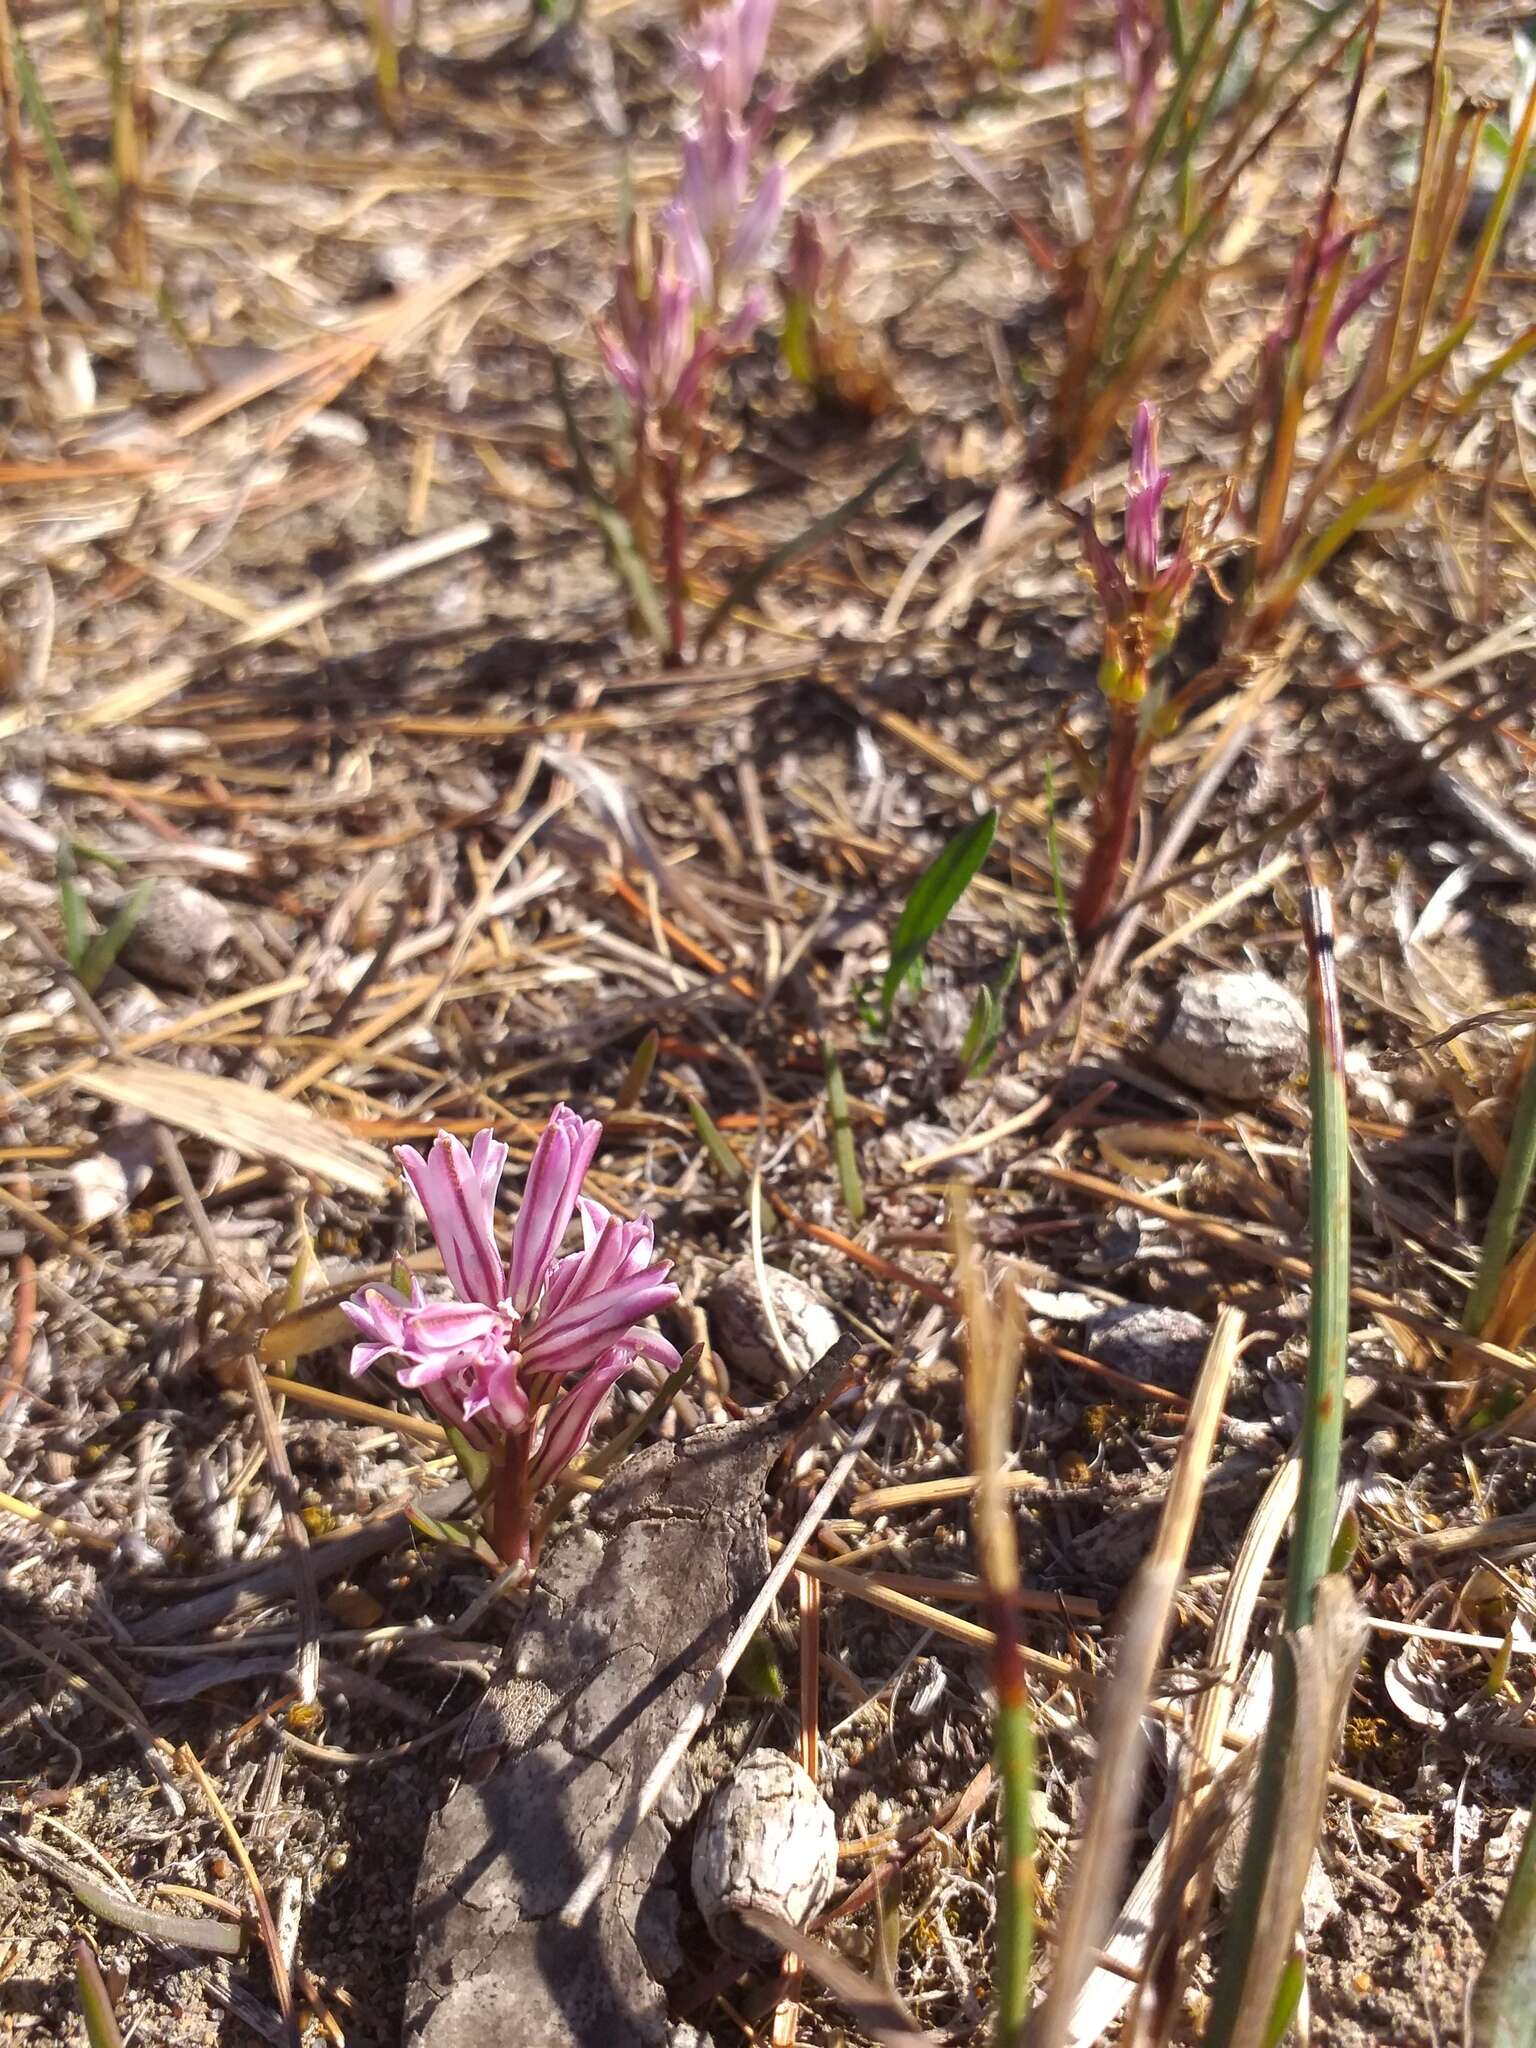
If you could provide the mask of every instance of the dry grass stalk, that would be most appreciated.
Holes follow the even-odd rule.
[[[1068,2038],[1079,1995],[1115,1917],[1115,1904],[1130,1848],[1131,1826],[1145,1770],[1146,1748],[1141,1726],[1164,1647],[1243,1330],[1242,1312],[1225,1305],[1220,1314],[1200,1372],[1153,1547],[1126,1597],[1120,1644],[1113,1675],[1102,1696],[1095,1730],[1099,1760],[1090,1794],[1088,1826],[1075,1857],[1057,1927],[1054,1967],[1037,2031],[1038,2048],[1061,2048]]]

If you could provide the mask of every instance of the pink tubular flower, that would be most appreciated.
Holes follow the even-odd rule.
[[[1125,512],[1125,562],[1133,581],[1149,589],[1158,576],[1160,546],[1161,503],[1170,481],[1169,473],[1159,467],[1157,453],[1158,422],[1155,407],[1144,401],[1138,408],[1133,433]]]
[[[686,35],[681,54],[707,110],[741,117],[753,93],[765,56],[778,0],[726,0],[726,4],[706,8]]]
[[[1171,479],[1158,458],[1158,421],[1155,407],[1143,402],[1135,418],[1127,482],[1123,549],[1119,559],[1103,544],[1088,514],[1079,515],[1078,526],[1085,564],[1094,583],[1104,617],[1105,643],[1099,674],[1100,689],[1111,702],[1136,704],[1146,695],[1152,670],[1172,647],[1198,574],[1211,557],[1215,532],[1226,510],[1225,497],[1206,505],[1197,523],[1188,509],[1173,551],[1164,559],[1162,540],[1162,503]]]
[[[614,325],[600,320],[596,335],[610,375],[636,411],[660,415],[674,410],[687,413],[713,352],[712,339],[698,330],[699,294],[691,263],[671,239],[657,236],[653,250],[640,245],[640,237],[618,272],[613,307]]]
[[[611,1385],[641,1356],[675,1369],[679,1354],[643,1321],[677,1298],[667,1262],[655,1260],[652,1227],[646,1218],[626,1222],[580,1192],[602,1131],[561,1104],[552,1114],[531,1160],[508,1258],[503,1259],[494,1232],[495,1196],[508,1151],[488,1130],[477,1135],[469,1151],[452,1135],[439,1134],[427,1156],[402,1147],[396,1155],[426,1215],[457,1299],[431,1300],[413,1277],[409,1297],[390,1286],[365,1286],[343,1308],[361,1336],[350,1361],[354,1375],[393,1355],[401,1385],[420,1391],[437,1413],[480,1449],[489,1450],[515,1481],[522,1555],[527,1555],[527,1507],[538,1487],[554,1477],[584,1445]],[[561,1256],[561,1242],[579,1209],[583,1247]]]
[[[1116,32],[1117,50],[1123,78],[1130,94],[1129,116],[1132,127],[1139,130],[1144,124],[1150,110],[1166,35],[1154,0],[1119,0]]]

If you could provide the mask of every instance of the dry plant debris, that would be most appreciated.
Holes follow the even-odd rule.
[[[1532,1798],[1536,1260],[1526,1216],[1492,1317],[1461,1329],[1536,1011],[1534,376],[1521,359],[1442,435],[1426,492],[1367,521],[1259,653],[1244,652],[1148,755],[1136,855],[1108,924],[1080,946],[1066,908],[1093,833],[1101,626],[1080,564],[1082,512],[1119,504],[1128,416],[1064,506],[1039,460],[1063,343],[1039,222],[1069,247],[1091,204],[1085,168],[1124,110],[1112,5],[1044,6],[1017,43],[987,44],[994,9],[780,0],[767,68],[793,88],[779,138],[791,186],[856,253],[836,305],[869,404],[794,382],[765,332],[728,364],[698,505],[690,598],[700,619],[737,594],[692,666],[659,663],[611,572],[550,374],[554,356],[602,485],[613,417],[595,338],[630,205],[660,205],[675,173],[674,7],[589,0],[561,23],[461,0],[421,6],[392,81],[365,10],[121,4],[0,16],[7,132],[0,521],[0,2027],[18,2044],[83,2041],[76,1942],[87,1936],[123,2036],[178,2048],[302,2040],[397,2048],[410,1998],[416,1866],[528,1596],[461,1539],[443,1432],[383,1374],[352,1386],[339,1301],[403,1261],[432,1274],[389,1148],[492,1126],[522,1166],[555,1101],[605,1120],[593,1189],[615,1213],[651,1215],[683,1295],[665,1330],[681,1351],[708,1337],[721,1295],[778,1300],[793,1329],[726,1327],[657,1428],[670,1446],[752,1410],[840,1325],[869,1347],[869,1372],[776,1476],[767,1530],[782,1545],[863,1423],[875,1423],[691,1763],[707,1779],[764,1745],[807,1762],[838,1824],[838,1887],[782,1972],[722,1955],[686,1908],[667,1998],[676,2043],[982,2039],[997,1947],[990,1597],[972,1534],[951,1202],[961,1187],[988,1285],[1025,1319],[1026,1355],[1000,1488],[1017,1538],[1019,1652],[1036,1730],[1037,1967],[1063,1924],[1123,1595],[1159,1548],[1197,1408],[1198,1333],[1243,1318],[1177,1591],[1136,1639],[1150,1675],[1146,1785],[1103,1857],[1126,1874],[1063,2039],[1109,2038],[1140,1984],[1158,1899],[1208,1897],[1265,1706],[1252,1655],[1277,1613],[1301,1408],[1309,1286],[1305,1074],[1286,1052],[1240,1090],[1158,1045],[1169,1011],[1216,977],[1303,995],[1303,857],[1332,880],[1347,1038],[1354,1234],[1344,1481],[1366,1644],[1330,1777],[1311,1759],[1335,1914],[1305,1917],[1311,2037],[1346,2048],[1455,2042]],[[1254,164],[1145,380],[1178,496],[1207,500],[1244,459],[1251,394],[1351,101],[1342,60]],[[1339,188],[1351,222],[1404,232],[1440,10],[1385,7]],[[996,839],[885,1031],[875,1016],[892,933],[917,876],[989,810]],[[1427,417],[1504,358],[1536,312],[1536,230],[1521,186],[1462,367],[1421,394]],[[1461,123],[1509,102],[1514,7],[1455,5],[1440,36]],[[1174,2039],[1200,2039],[1211,1959],[1173,1946]],[[1223,595],[1201,588],[1184,634],[1218,669]],[[145,881],[154,891],[100,978],[83,963]],[[981,991],[1000,1005],[991,1063],[970,1042]],[[1182,1332],[1173,1363],[1111,1337]],[[742,596],[741,573],[779,550],[784,571]],[[911,451],[851,519],[827,516]],[[644,1413],[638,1377],[611,1426]],[[1293,422],[1315,461],[1324,420]]]

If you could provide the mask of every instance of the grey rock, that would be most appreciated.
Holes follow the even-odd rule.
[[[122,965],[151,983],[195,992],[228,977],[236,964],[233,923],[223,903],[187,882],[173,879],[156,879],[118,956]]]
[[[1220,971],[1188,976],[1179,986],[1170,1003],[1153,1050],[1162,1067],[1199,1093],[1212,1093],[1240,1102],[1258,1102],[1307,1068],[1307,1030],[1304,1010],[1287,989],[1267,975],[1252,972]]]
[[[1090,1355],[1122,1374],[1180,1393],[1187,1393],[1194,1384],[1211,1334],[1208,1325],[1191,1313],[1171,1307],[1133,1305],[1104,1311],[1089,1324],[1084,1333]]]

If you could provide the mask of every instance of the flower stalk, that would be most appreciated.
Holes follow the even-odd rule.
[[[1173,646],[1200,572],[1208,572],[1214,532],[1226,510],[1225,499],[1214,500],[1198,517],[1187,509],[1173,553],[1164,554],[1162,532],[1163,501],[1171,479],[1158,457],[1158,420],[1154,407],[1143,402],[1136,415],[1127,488],[1122,549],[1118,558],[1109,551],[1086,514],[1078,521],[1086,564],[1097,592],[1104,620],[1104,642],[1097,683],[1109,707],[1110,727],[1104,770],[1095,799],[1092,846],[1074,901],[1073,920],[1078,939],[1089,939],[1100,929],[1118,899],[1140,799],[1149,742],[1162,711],[1155,675]]]
[[[642,558],[655,565],[665,600],[665,652],[676,661],[685,658],[689,596],[688,542],[694,493],[714,443],[710,418],[723,365],[750,342],[766,310],[764,291],[756,280],[779,227],[787,178],[782,164],[758,165],[781,101],[757,88],[777,0],[727,0],[700,13],[686,31],[681,45],[682,69],[697,93],[697,115],[682,136],[679,187],[651,227],[642,219],[632,221],[626,255],[618,268],[611,305],[595,331],[608,376],[629,412],[629,444],[617,496]]]

